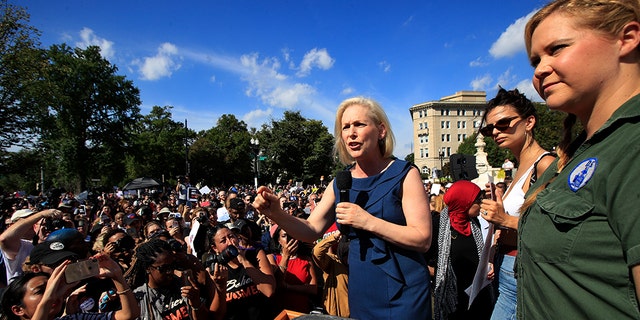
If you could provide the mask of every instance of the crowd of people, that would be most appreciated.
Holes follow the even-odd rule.
[[[101,314],[108,319],[113,315],[116,319],[224,319],[272,319],[284,309],[303,313],[323,312],[326,306],[339,311],[336,315],[349,316],[346,304],[329,303],[335,296],[323,299],[323,268],[317,267],[312,259],[325,260],[335,252],[336,245],[313,254],[315,241],[304,243],[291,237],[268,218],[256,212],[252,205],[256,192],[254,187],[236,185],[230,188],[218,188],[191,201],[180,196],[180,185],[167,192],[142,192],[142,196],[122,197],[116,192],[100,195],[94,198],[79,200],[70,192],[51,196],[46,199],[13,195],[4,197],[2,214],[4,225],[0,237],[3,315],[8,319],[32,318],[35,314],[44,313],[53,316],[87,313]],[[301,188],[287,184],[278,190],[279,204],[293,216],[308,217],[324,193],[324,187]],[[93,277],[68,282],[70,267],[92,259],[98,263]],[[42,285],[42,292],[52,292],[28,309],[15,297],[24,295],[36,282]],[[340,290],[346,293],[346,280]],[[52,309],[50,299],[57,299]]]
[[[640,3],[636,0],[554,0],[534,14],[525,28],[525,44],[534,73],[532,84],[550,108],[567,113],[563,139],[553,151],[541,148],[533,132],[539,120],[532,102],[517,90],[501,89],[486,107],[479,132],[512,152],[514,163],[506,160],[507,180],[480,186],[463,179],[436,189],[423,182],[417,167],[392,155],[395,141],[387,115],[377,102],[363,97],[346,99],[337,107],[334,154],[346,167],[325,187],[272,186],[219,188],[198,197],[186,177],[180,177],[176,189],[129,198],[111,192],[81,202],[71,193],[51,195],[46,199],[13,197],[4,199],[0,235],[2,295],[0,299],[2,319],[273,319],[287,310],[361,319],[610,319],[640,319],[640,220],[637,214],[637,175],[640,81]],[[578,119],[585,130],[576,137],[571,130]]]

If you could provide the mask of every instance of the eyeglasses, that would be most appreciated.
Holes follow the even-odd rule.
[[[158,272],[163,273],[168,273],[172,272],[176,269],[176,265],[173,263],[169,264],[166,264],[158,266],[152,266],[154,265],[149,266],[149,267],[157,270]]]
[[[488,137],[492,136],[494,128],[498,130],[499,131],[503,132],[510,128],[511,124],[514,119],[521,118],[518,116],[512,116],[514,117],[509,117],[498,120],[496,123],[487,125],[479,130],[479,131],[484,137]]]

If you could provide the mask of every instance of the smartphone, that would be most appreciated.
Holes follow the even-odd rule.
[[[190,286],[191,284],[189,280],[188,279],[190,276],[193,280],[193,273],[191,269],[187,269],[183,271],[182,272],[182,279],[185,286]]]
[[[496,187],[494,183],[494,178],[491,174],[487,174],[488,180],[488,181],[490,184],[490,194],[491,200],[496,200]]]
[[[68,265],[65,270],[65,278],[67,283],[71,283],[99,275],[99,265],[97,259],[89,259],[73,263]]]

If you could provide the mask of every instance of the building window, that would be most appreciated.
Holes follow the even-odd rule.
[[[446,135],[444,134],[441,135],[441,140],[442,142],[446,141],[445,138],[446,140]]]
[[[429,157],[429,153],[428,148],[425,148],[424,150],[425,158],[428,158]]]
[[[445,121],[441,121],[441,128],[445,128]]]
[[[450,140],[450,134],[446,134],[446,141],[449,142]]]
[[[446,121],[446,128],[450,128],[450,121]]]
[[[429,172],[429,171],[428,167],[425,166],[421,168],[421,173],[424,174],[428,174]]]
[[[477,120],[473,122],[473,127],[475,128],[479,128],[481,123],[481,120]]]
[[[423,128],[423,124],[421,123],[419,123],[419,130],[422,130]]]

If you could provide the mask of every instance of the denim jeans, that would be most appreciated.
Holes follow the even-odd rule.
[[[514,272],[514,264],[517,257],[501,254],[494,259],[494,270],[500,270],[497,274],[498,288],[499,294],[490,320],[516,320],[517,289],[516,280]]]

